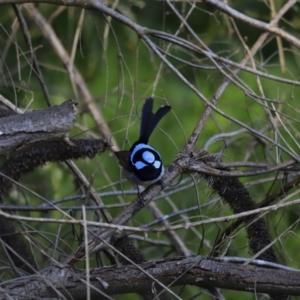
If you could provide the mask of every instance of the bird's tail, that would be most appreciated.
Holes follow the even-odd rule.
[[[143,106],[142,110],[141,121],[140,134],[139,141],[141,142],[148,143],[148,141],[153,131],[161,119],[171,110],[171,106],[162,106],[157,110],[155,114],[154,114],[152,110],[153,108],[153,98],[149,97],[151,98],[147,98]]]

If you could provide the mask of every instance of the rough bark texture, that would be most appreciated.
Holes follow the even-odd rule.
[[[146,258],[143,255],[140,250],[136,248],[133,242],[127,236],[127,235],[122,236],[118,236],[118,238],[115,234],[114,239],[116,239],[114,242],[114,246],[123,254],[128,258],[134,262],[134,263],[139,264],[146,262]],[[141,297],[145,300],[150,300],[157,296],[156,300],[169,300],[169,298],[165,292],[156,284],[151,287],[152,288],[146,289],[141,293],[140,292]],[[123,265],[130,265],[130,262],[129,262],[125,259],[123,257],[119,257],[119,258]],[[158,296],[156,295],[161,294]]]
[[[0,154],[6,154],[16,150],[22,147],[38,141],[55,139],[56,138],[66,137],[71,129],[76,118],[75,115],[76,110],[74,101],[70,100],[62,104],[48,108],[29,112],[22,114],[17,114],[11,111],[7,111],[1,110],[0,115]]]
[[[200,175],[205,179],[215,192],[216,191],[229,205],[234,213],[240,213],[255,209],[257,208],[255,203],[246,189],[237,178],[229,177],[223,177],[211,176],[204,174]],[[242,219],[245,224],[245,228],[248,236],[250,249],[254,255],[266,247],[268,247],[256,258],[272,262],[277,262],[277,259],[273,249],[270,245],[272,241],[265,221],[261,218],[249,216]],[[217,159],[206,151],[202,150],[196,156],[197,159],[204,162],[217,161]],[[287,299],[287,296],[281,295],[270,294],[271,297],[278,300],[281,299]]]
[[[90,158],[105,151],[111,145],[107,140],[97,139],[71,139],[70,141],[73,145],[73,146],[63,141],[42,142],[43,143],[19,152],[6,161],[0,169],[1,173],[6,175],[8,178],[0,176],[0,198],[7,194],[13,183],[9,178],[17,181],[21,175],[32,171],[38,167],[42,166],[48,162],[61,162],[70,159],[76,159],[88,157]]]
[[[140,267],[165,285],[172,283],[172,287],[187,284],[205,288],[217,287],[222,288],[260,293],[275,293],[279,296],[283,294],[300,295],[300,272],[296,272],[238,265],[222,262],[216,259],[210,259],[198,256],[185,258],[182,257],[142,263]],[[30,297],[46,298],[57,297],[58,293],[62,294],[68,299],[80,300],[86,298],[86,276],[85,271],[80,271],[62,266],[61,268],[57,267],[50,267],[36,276],[20,278],[15,283],[11,283],[1,287],[5,293],[0,293],[0,300],[5,299],[9,294],[11,299],[26,300]],[[129,266],[117,267],[95,268],[90,270],[91,299],[106,299],[100,293],[111,295],[130,293],[132,292],[140,293],[147,289],[151,289],[153,282],[146,274],[138,269],[134,266]]]

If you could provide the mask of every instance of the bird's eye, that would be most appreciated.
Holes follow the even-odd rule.
[[[142,155],[143,160],[147,162],[148,163],[153,163],[155,161],[155,157],[154,157],[153,153],[152,153],[148,151],[144,151]]]

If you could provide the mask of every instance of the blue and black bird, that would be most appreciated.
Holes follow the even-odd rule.
[[[149,139],[153,131],[161,119],[171,110],[171,106],[162,106],[153,114],[153,98],[147,98],[142,108],[140,132],[139,138],[132,146],[128,152],[127,150],[115,152],[116,155],[127,179],[136,184],[141,185],[149,185],[161,179],[164,174],[164,168],[161,157],[158,151],[149,145],[148,144]]]

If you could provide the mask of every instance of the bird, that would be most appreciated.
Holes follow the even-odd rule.
[[[164,174],[164,167],[160,153],[154,148],[148,144],[151,134],[161,119],[171,110],[171,106],[166,105],[162,106],[153,114],[153,105],[154,99],[150,97],[146,99],[142,108],[141,119],[140,132],[138,140],[133,144],[129,151],[128,150],[116,151],[115,154],[126,178],[134,184],[145,186],[152,184],[160,180]]]

